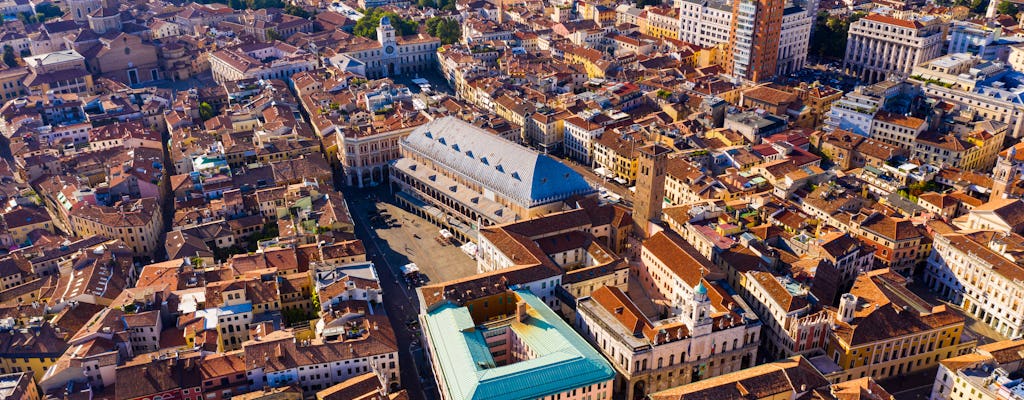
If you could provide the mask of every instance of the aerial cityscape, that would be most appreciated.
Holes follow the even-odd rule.
[[[1024,400],[1024,0],[0,0],[0,400]]]

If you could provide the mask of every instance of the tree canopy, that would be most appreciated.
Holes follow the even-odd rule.
[[[418,0],[417,4],[422,8],[426,8],[430,7],[435,8],[446,11],[454,11],[456,8],[456,4],[455,0]]]
[[[661,4],[661,0],[636,0],[636,7],[642,9],[647,5],[656,6]]]
[[[386,16],[389,17],[391,25],[395,28],[397,35],[408,35],[413,34],[417,31],[418,25],[415,21],[403,19],[396,13],[378,8],[372,8],[367,10],[363,18],[358,20],[353,30],[354,34],[372,39],[376,39],[377,34],[376,30],[382,17]]]
[[[50,3],[44,3],[36,6],[35,9],[38,17],[43,21],[63,16],[64,12],[57,6]]]
[[[13,47],[9,45],[3,45],[3,62],[9,67],[14,67],[18,65],[17,62]]]
[[[1009,1],[1003,0],[997,7],[997,13],[1002,14],[1008,15],[1016,19],[1016,15],[1018,11],[1018,7],[1016,4]]]
[[[307,19],[313,16],[315,14],[303,8],[293,4],[289,4],[284,7],[283,13],[288,14],[302,18]]]
[[[461,25],[457,20],[445,17],[432,17],[426,21],[427,33],[440,39],[442,44],[450,44],[458,42],[461,38],[462,33],[461,29]]]
[[[831,17],[827,11],[823,11],[818,14],[815,27],[813,40],[810,41],[810,48],[809,53],[825,58],[838,59],[842,59],[845,54],[849,28],[851,24],[866,15],[864,12],[855,12],[849,17]]]
[[[209,120],[215,116],[215,112],[211,104],[202,101],[199,105],[200,120],[204,121]]]
[[[266,32],[266,36],[268,41],[277,41],[282,39],[281,35],[275,30],[271,29]]]

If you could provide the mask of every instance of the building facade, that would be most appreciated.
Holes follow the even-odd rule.
[[[759,82],[768,80],[775,76],[778,61],[785,0],[733,0],[733,17],[730,30],[728,60],[725,67],[733,77],[752,82]]]
[[[436,51],[440,44],[440,40],[421,32],[416,34],[401,36],[391,24],[390,19],[386,17],[381,19],[377,31],[377,42],[372,41],[349,47],[340,49],[340,53],[358,61],[365,66],[365,73],[368,78],[380,78],[431,70],[437,67]]]
[[[878,14],[871,14],[851,24],[849,29],[847,46],[843,66],[845,70],[868,83],[872,83],[887,79],[891,74],[905,78],[915,66],[937,57],[941,54],[943,42],[943,31],[941,23],[936,20],[906,20]]]
[[[1018,277],[1024,270],[1024,259],[1015,257],[1016,251],[1024,246],[1024,238],[1016,234],[1005,235],[992,231],[980,231],[972,233],[935,234],[932,250],[925,269],[925,282],[934,293],[962,307],[965,312],[969,313],[1007,337],[1017,337],[1024,333],[1024,285]]]
[[[159,204],[155,198],[144,198],[120,202],[111,207],[93,205],[86,202],[80,202],[68,213],[68,217],[72,231],[79,237],[87,237],[98,236],[121,240],[137,254],[142,255],[154,255],[158,249],[162,249],[163,225],[163,219]]]
[[[400,192],[399,197],[407,206],[433,214],[427,206],[451,216],[435,222],[451,225],[464,240],[476,240],[476,230],[483,226],[512,222],[521,219],[527,219],[561,210],[566,199],[575,196],[590,196],[596,192],[584,178],[567,166],[550,157],[522,147],[454,117],[444,117],[420,126],[399,142],[403,157],[389,164],[390,181]]]

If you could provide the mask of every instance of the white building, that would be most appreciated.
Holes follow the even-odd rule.
[[[741,292],[763,324],[762,332],[765,337],[762,353],[769,359],[779,359],[798,355],[811,356],[822,353],[827,342],[829,326],[831,319],[830,314],[822,308],[817,299],[806,286],[785,277],[778,277],[763,271],[745,271],[744,288]]]
[[[783,15],[780,36],[776,71],[776,75],[784,76],[802,69],[806,61],[809,45],[809,40],[816,15],[810,13],[803,8],[796,6],[790,6],[785,8]]]
[[[680,35],[679,39],[684,41],[702,46],[712,46],[729,41],[732,18],[732,3],[718,0],[677,0],[675,5],[679,10]]]
[[[977,231],[972,233],[956,232],[935,235],[932,252],[928,258],[925,273],[925,282],[934,293],[962,307],[964,311],[974,316],[1007,337],[1016,338],[1024,334],[1024,285],[1020,278],[1024,275],[1024,257],[1019,256],[1024,249],[1024,238],[1016,234],[1005,235],[994,231]]]
[[[402,36],[397,35],[396,29],[392,26],[389,18],[385,17],[381,19],[377,31],[377,41],[361,38],[353,38],[352,42],[337,49],[337,52],[357,61],[364,67],[366,76],[370,78],[378,78],[387,77],[436,69],[436,51],[440,44],[440,40],[422,32],[410,35]]]
[[[327,327],[327,333],[334,325],[346,328],[344,334],[332,339],[317,338],[307,341],[298,341],[291,332],[273,331],[245,343],[243,349],[246,359],[252,361],[247,370],[248,379],[254,383],[252,389],[298,385],[308,394],[324,389],[346,380],[372,371],[385,378],[390,388],[396,388],[400,381],[398,357],[398,349],[393,337],[394,333],[386,317],[356,310],[332,318]]]
[[[979,346],[973,354],[966,354],[946,359],[940,362],[935,381],[929,399],[936,400],[1003,400],[1024,398],[1024,389],[1019,378],[1014,380],[1011,376],[1019,376],[1024,368],[1024,340],[1006,340]]]
[[[925,120],[911,116],[881,111],[876,113],[872,121],[869,135],[872,139],[879,140],[887,144],[904,148],[908,150],[914,150],[915,139],[929,127]]]
[[[915,66],[939,56],[942,51],[943,39],[942,22],[930,17],[914,20],[900,19],[878,14],[871,14],[850,25],[843,68],[863,81],[871,83],[887,79],[891,74],[905,78]]]
[[[1024,79],[1024,74],[1007,67],[1004,63],[996,61],[985,61],[978,57],[965,58],[963,54],[950,54],[916,69],[928,80],[917,79],[918,72],[914,73],[913,79],[921,81],[920,86],[922,92],[929,97],[937,98],[955,105],[959,108],[970,110],[982,118],[1003,122],[1010,126],[1008,135],[1017,138],[1024,137],[1024,84],[1019,83]]]
[[[658,320],[644,314],[618,287],[604,287],[594,291],[589,298],[578,299],[576,320],[577,329],[608,359],[619,373],[616,382],[616,392],[625,393],[628,400],[639,400],[651,393],[744,369],[754,365],[760,340],[761,323],[743,300],[722,281],[713,282],[706,280],[712,266],[708,261],[678,238],[659,232],[644,242],[641,259],[643,263],[642,281],[649,282],[652,276],[658,281],[647,290],[657,290],[673,304],[664,319]]]
[[[949,45],[946,52],[948,54],[965,53],[974,54],[985,60],[992,60],[1007,61],[1013,46],[1024,43],[1024,38],[1013,36],[1003,36],[1003,27],[997,23],[993,22],[983,24],[961,21],[957,21],[952,24],[949,31]]]
[[[1024,202],[1018,199],[1010,198],[995,198],[990,201],[972,209],[968,215],[954,220],[954,225],[963,230],[990,230],[1005,234],[1013,233],[1024,234]]]
[[[826,115],[824,130],[830,132],[836,129],[840,129],[866,136],[870,135],[872,124],[876,114],[880,111],[888,100],[899,95],[915,96],[918,92],[916,86],[904,81],[885,80],[869,85],[856,87],[853,91],[845,93],[842,98],[834,102]]]
[[[133,354],[142,354],[160,350],[160,336],[162,328],[162,324],[159,310],[155,310],[138,313],[124,315],[123,319]]]
[[[337,266],[321,264],[314,264],[315,276],[315,289],[320,301],[320,311],[327,311],[347,301],[352,300],[378,303],[382,302],[380,285],[373,264],[369,262]]]
[[[563,140],[565,156],[578,162],[585,164],[590,164],[593,159],[593,146],[594,140],[604,132],[604,126],[598,123],[582,118],[578,116],[574,116],[565,120],[563,124],[564,128],[564,133]]]
[[[32,2],[25,0],[4,0],[0,2],[0,12],[2,12],[3,16],[11,18],[17,18],[17,14],[24,13],[32,14],[34,11]]]
[[[293,74],[314,69],[317,64],[317,56],[306,51],[282,42],[270,42],[268,43],[252,43],[221,50],[212,53],[209,57],[212,73],[215,80],[221,83],[249,79],[278,79],[288,81]]]

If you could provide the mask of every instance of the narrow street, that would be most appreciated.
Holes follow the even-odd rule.
[[[334,179],[335,188],[344,194],[356,226],[356,235],[363,242],[367,252],[367,258],[375,264],[384,298],[384,305],[395,334],[398,346],[402,388],[406,389],[411,400],[431,400],[439,398],[422,349],[419,333],[410,329],[407,323],[417,320],[418,310],[418,301],[414,289],[407,287],[399,272],[399,268],[407,262],[404,256],[391,249],[385,241],[379,239],[371,226],[368,216],[375,207],[377,202],[388,196],[386,186],[362,189],[345,187],[342,175],[335,170]]]

